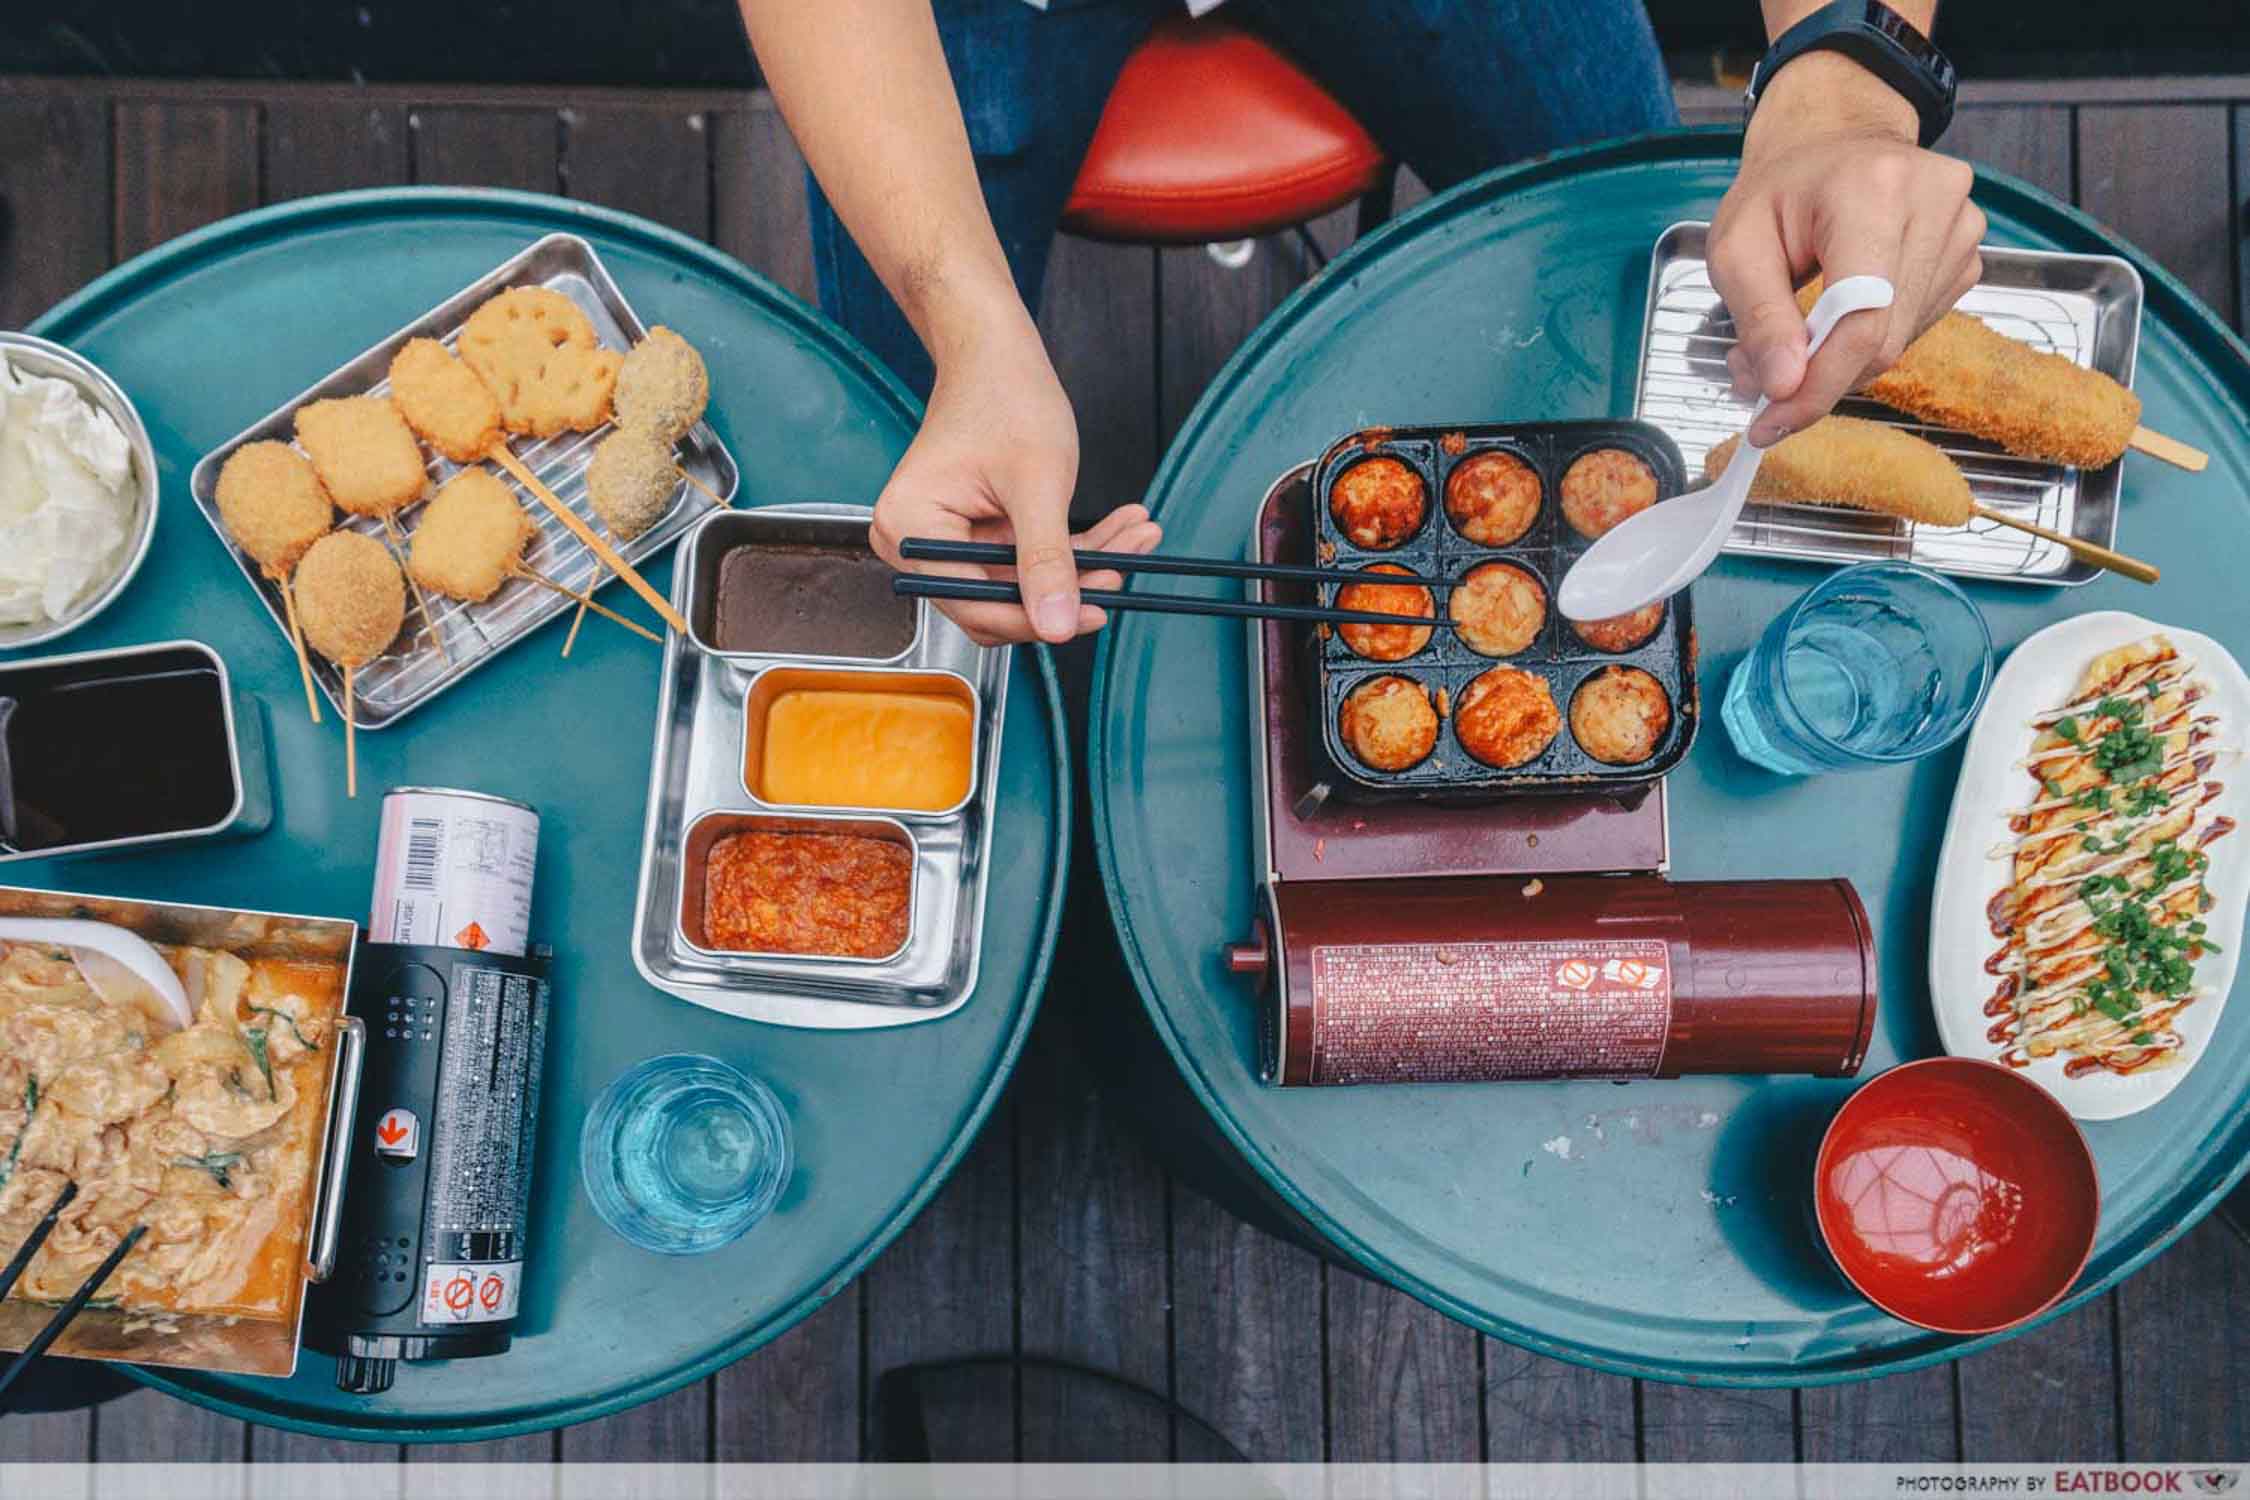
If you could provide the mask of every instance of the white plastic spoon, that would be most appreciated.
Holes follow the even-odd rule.
[[[1645,509],[1601,536],[1565,575],[1556,593],[1556,606],[1568,620],[1603,620],[1629,613],[1684,589],[1715,561],[1746,501],[1763,452],[1744,438],[1720,477],[1710,485]],[[1891,282],[1876,276],[1852,276],[1826,287],[1808,316],[1808,361],[1841,319],[1852,313],[1891,306],[1894,294]],[[1752,424],[1769,404],[1762,396],[1750,412]]]
[[[181,981],[155,948],[136,934],[112,924],[88,920],[0,917],[0,940],[45,944],[68,949],[90,987],[107,1003],[138,1006],[158,1014],[169,1013],[183,1029],[193,1024],[194,1017]],[[157,1000],[153,1008],[145,1003],[150,994]]]

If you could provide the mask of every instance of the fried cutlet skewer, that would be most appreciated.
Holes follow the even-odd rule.
[[[386,651],[403,625],[406,591],[398,564],[384,544],[361,532],[334,531],[314,544],[297,565],[295,581],[301,602],[304,631],[309,645],[342,670],[347,748],[347,796],[356,798],[356,754],[355,671]]]
[[[2206,467],[2208,455],[2140,426],[2141,403],[2134,393],[2106,375],[2006,336],[1976,317],[1952,310],[1908,346],[1896,363],[1865,386],[1861,394],[1930,423],[1974,434],[2019,457],[2085,468],[2105,467],[2130,447],[2196,472]],[[1823,287],[1818,278],[1798,293],[1800,307],[1808,312]]]
[[[1918,436],[1884,424],[1848,417],[1829,415],[1767,449],[1750,488],[1753,500],[1855,507],[1937,527],[1957,527],[1979,518],[2059,544],[2084,561],[2147,584],[2158,580],[2156,567],[2099,545],[1978,504],[1965,477],[1944,452]],[[1705,459],[1706,478],[1716,481],[1741,439],[1733,436],[1710,450]]]
[[[311,722],[317,725],[322,721],[289,575],[307,550],[331,529],[334,503],[308,460],[288,445],[271,440],[245,444],[228,458],[216,482],[215,499],[225,530],[276,586],[282,598],[294,653],[299,665]]]
[[[395,560],[406,546],[395,519],[400,510],[424,494],[429,479],[414,432],[392,400],[386,397],[362,396],[315,401],[298,410],[295,420],[296,435],[329,492],[345,512],[379,519]],[[442,659],[451,664],[449,652],[419,587],[410,587],[415,605]]]
[[[671,628],[685,637],[688,626],[678,610],[637,571],[605,538],[557,497],[505,444],[499,441],[487,455],[552,512],[597,557],[639,594]]]
[[[584,595],[540,574],[522,556],[539,529],[507,486],[487,469],[465,469],[443,486],[423,514],[415,532],[408,573],[433,592],[465,602],[480,603],[490,599],[509,577],[520,577],[581,603],[587,602]],[[654,642],[662,638],[602,606],[592,605],[595,611]]]

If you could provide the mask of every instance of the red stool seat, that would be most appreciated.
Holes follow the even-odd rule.
[[[1391,163],[1371,136],[1332,96],[1272,47],[1222,18],[1190,22],[1185,16],[1164,19],[1128,61],[1111,93],[1063,216],[1063,228],[1083,237],[1139,243],[1204,243],[1248,238],[1307,222],[1368,194],[1389,181]]]

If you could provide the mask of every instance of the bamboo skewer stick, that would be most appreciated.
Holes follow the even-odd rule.
[[[420,586],[406,566],[404,538],[397,528],[394,515],[385,514],[382,519],[386,537],[429,635],[444,662],[450,667],[451,659]]]
[[[496,442],[488,455],[553,512],[589,549],[632,587],[671,628],[686,636],[687,624],[679,612],[608,543],[598,532],[560,500],[503,442]]]
[[[356,800],[356,728],[354,704],[354,667],[346,662],[342,667],[344,690],[344,712],[347,747],[347,798]]]
[[[2143,426],[2137,426],[2129,440],[2130,447],[2190,472],[2203,472],[2210,461],[2207,453]]]
[[[322,718],[301,627],[298,621],[292,585],[286,577],[276,577],[275,582],[284,602],[286,619],[295,655],[299,666],[311,721],[315,725],[320,725]]]
[[[513,570],[515,574],[567,598],[576,600],[582,608],[589,609],[655,643],[662,644],[662,638],[638,623],[594,601],[587,595],[549,578],[525,566],[520,565]]]
[[[675,471],[681,479],[708,498],[716,508],[728,508],[729,502],[683,467],[675,464]],[[581,603],[566,637],[561,653],[564,658],[569,658],[587,611],[587,604]],[[598,567],[594,579],[589,584],[587,592],[591,594],[601,584],[601,571]]]
[[[1977,517],[2022,531],[2065,547],[2075,556],[2094,565],[2146,584],[2156,583],[2161,575],[2155,566],[2086,540],[1976,504],[1973,508]]]

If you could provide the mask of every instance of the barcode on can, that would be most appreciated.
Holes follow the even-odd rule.
[[[402,887],[407,890],[433,892],[437,889],[439,863],[443,846],[443,821],[435,818],[413,818],[409,823]]]
[[[528,806],[480,794],[428,788],[400,788],[386,795],[381,819],[369,935],[373,942],[439,946],[520,956],[526,951],[539,835],[539,816]]]

